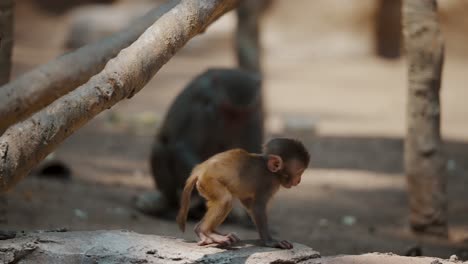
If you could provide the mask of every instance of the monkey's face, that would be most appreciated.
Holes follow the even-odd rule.
[[[297,186],[301,181],[302,174],[303,174],[305,170],[305,166],[299,161],[294,159],[287,162],[286,163],[284,167],[281,171],[280,173],[282,174],[283,178],[281,185],[286,188],[290,188],[294,186]]]

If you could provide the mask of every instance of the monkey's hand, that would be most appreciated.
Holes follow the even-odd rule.
[[[285,240],[279,241],[273,239],[269,240],[263,241],[264,245],[268,247],[278,248],[285,249],[292,249],[293,247],[292,243],[289,242]]]

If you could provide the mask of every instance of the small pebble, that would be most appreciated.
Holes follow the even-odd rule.
[[[146,253],[146,254],[155,255],[157,252],[157,250],[153,249],[152,250],[148,250]]]
[[[84,220],[88,218],[88,214],[84,211],[80,209],[74,209],[74,212],[75,216],[79,218]]]
[[[356,222],[356,218],[353,216],[351,216],[347,215],[349,216],[344,216],[342,219],[342,223],[347,226],[353,226]]]

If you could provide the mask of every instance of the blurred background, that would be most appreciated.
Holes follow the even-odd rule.
[[[440,18],[446,43],[446,54],[441,93],[442,117],[441,128],[448,160],[449,180],[448,184],[450,240],[417,237],[408,230],[408,211],[402,160],[407,88],[405,63],[399,31],[394,30],[399,15],[386,0],[276,0],[263,18],[261,30],[263,51],[264,95],[266,110],[266,136],[283,135],[301,138],[312,152],[311,166],[306,172],[302,183],[293,191],[281,190],[272,203],[270,217],[275,236],[305,244],[326,255],[363,253],[376,251],[403,254],[412,247],[421,247],[424,255],[448,257],[452,254],[468,257],[468,102],[468,75],[466,71],[468,64],[468,2],[453,0],[439,1]],[[142,233],[175,236],[195,240],[195,234],[179,232],[174,221],[160,219],[143,215],[132,208],[131,201],[135,195],[154,188],[148,162],[151,144],[167,109],[174,98],[192,78],[210,67],[236,67],[233,40],[236,18],[234,13],[229,13],[210,27],[206,33],[196,37],[173,58],[139,94],[104,112],[67,140],[54,154],[72,169],[71,180],[59,180],[28,177],[9,194],[7,228],[25,230],[68,228],[74,230],[127,229]],[[103,37],[122,28],[158,3],[154,0],[93,1],[89,0],[16,0],[15,15],[15,42],[13,58],[13,78],[72,49]],[[222,229],[233,230],[242,238],[257,238],[256,231],[227,223]],[[385,1],[388,6],[385,12],[379,11]]]

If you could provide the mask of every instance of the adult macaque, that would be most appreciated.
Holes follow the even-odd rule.
[[[236,149],[223,152],[212,157],[195,167],[191,175],[187,180],[181,199],[181,207],[177,219],[180,229],[184,231],[192,191],[195,185],[200,194],[207,200],[207,211],[200,223],[196,225],[195,232],[200,239],[199,245],[217,244],[224,246],[228,246],[240,240],[233,234],[222,234],[215,230],[225,219],[232,207],[232,198],[238,198],[247,210],[257,227],[261,240],[265,246],[289,249],[293,247],[290,242],[273,240],[269,232],[266,211],[268,201],[276,193],[280,186],[290,188],[299,184],[303,173],[307,167],[310,159],[309,154],[301,142],[292,139],[282,138],[277,138],[268,142],[265,146],[262,154],[253,154],[241,149]]]
[[[260,105],[261,87],[261,80],[257,74],[235,69],[210,69],[197,77],[179,94],[169,109],[153,146],[151,157],[151,168],[158,190],[140,195],[136,201],[136,206],[139,210],[156,216],[175,217],[179,204],[179,198],[186,180],[194,166],[213,155],[226,150],[239,147],[255,153],[260,151],[263,138],[262,131],[262,114]],[[197,218],[205,213],[205,207],[203,201],[198,195],[198,202],[192,207],[191,215]]]

